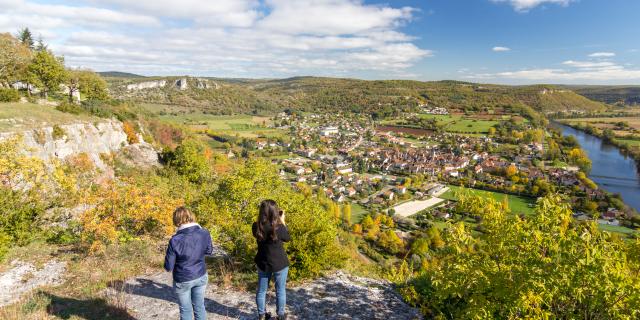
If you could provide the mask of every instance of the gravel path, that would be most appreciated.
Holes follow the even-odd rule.
[[[417,310],[406,305],[387,282],[371,279],[355,277],[339,271],[329,276],[317,279],[298,287],[288,288],[287,295],[287,306],[290,319],[348,319],[353,320],[376,319],[423,319]],[[173,295],[171,273],[159,273],[129,280],[118,290],[110,287],[105,293],[123,302],[135,319],[178,319],[178,306]],[[224,290],[212,284],[208,284],[205,301],[209,319],[256,319],[254,293],[233,290]],[[268,311],[275,315],[275,297],[272,286],[268,296]]]

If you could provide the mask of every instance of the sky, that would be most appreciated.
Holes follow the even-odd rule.
[[[574,84],[640,84],[640,0],[399,0],[395,1],[359,0],[137,0],[0,0],[0,32],[16,33],[19,28],[28,27],[45,41],[56,54],[64,56],[66,65],[75,68],[88,68],[98,71],[120,71],[148,75],[182,75],[245,78],[280,78],[296,76],[324,76],[372,79],[457,80],[488,83],[521,84],[541,83]]]

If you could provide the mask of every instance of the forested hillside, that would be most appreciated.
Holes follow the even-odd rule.
[[[208,79],[218,84],[214,87],[204,89],[191,86],[181,91],[171,84],[157,88],[137,90],[126,90],[127,85],[141,82],[143,80],[119,77],[109,79],[112,94],[117,97],[157,103],[198,106],[214,113],[230,113],[276,111],[287,109],[300,110],[315,110],[319,108],[327,110],[347,110],[371,113],[373,117],[381,117],[403,111],[411,111],[420,106],[426,104],[469,111],[490,111],[496,108],[531,108],[545,113],[574,110],[599,111],[606,107],[601,103],[592,101],[570,91],[556,88],[552,86],[523,86],[519,87],[479,84],[451,81],[426,82],[403,80],[391,80],[369,81],[352,79],[305,77],[271,80],[242,80]],[[175,77],[169,78],[146,78],[158,81],[165,80],[170,84],[180,79]],[[196,80],[189,78],[189,83]]]
[[[566,86],[570,89],[581,95],[593,100],[611,104],[616,103],[622,103],[630,105],[635,104],[640,104],[640,86]]]

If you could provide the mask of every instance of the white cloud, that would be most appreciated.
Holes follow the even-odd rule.
[[[603,58],[610,57],[614,57],[616,54],[612,52],[597,52],[590,54],[589,57]]]
[[[42,33],[56,53],[65,55],[65,61],[72,66],[92,67],[97,70],[121,70],[146,74],[184,74],[239,77],[276,77],[308,74],[327,75],[355,75],[374,70],[385,77],[405,74],[418,60],[434,55],[432,51],[420,48],[414,44],[415,38],[401,31],[400,27],[411,23],[415,10],[408,7],[393,7],[389,5],[371,5],[359,0],[237,0],[233,1],[165,0],[81,0],[72,4],[40,4],[32,0],[15,0],[0,16],[0,31],[15,32],[26,20],[36,34]]]
[[[626,83],[637,82],[640,78],[640,70],[631,68],[616,63],[612,61],[604,61],[595,59],[584,61],[568,60],[561,63],[565,68],[535,68],[512,71],[508,71],[493,73],[466,73],[463,78],[468,79],[502,81],[507,80],[518,82],[542,82],[555,83],[559,82],[570,83]]]
[[[515,11],[520,12],[526,12],[540,5],[547,4],[555,4],[563,6],[566,6],[575,0],[491,0],[492,2],[499,3],[509,3],[513,7]]]
[[[495,52],[506,52],[511,50],[510,48],[501,46],[496,46],[491,49]]]

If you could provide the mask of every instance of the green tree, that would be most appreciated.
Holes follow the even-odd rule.
[[[23,45],[30,49],[34,49],[34,44],[35,44],[32,33],[31,33],[30,29],[26,27],[24,28],[19,30],[16,37]]]
[[[31,51],[17,39],[12,36],[8,33],[2,33],[0,36],[0,84],[7,86],[12,82],[23,78],[31,59]]]
[[[253,261],[257,248],[256,241],[252,234],[252,224],[256,221],[260,202],[265,199],[274,199],[286,215],[286,220],[292,239],[286,246],[290,262],[290,274],[292,279],[308,278],[319,275],[322,271],[334,267],[339,267],[345,259],[337,241],[337,227],[331,213],[326,210],[314,197],[307,197],[293,190],[289,184],[280,178],[276,167],[264,159],[252,160],[221,177],[217,189],[204,199],[198,201],[195,206],[199,221],[211,230],[217,240],[233,258],[235,263],[244,271],[254,270],[255,266]]]
[[[446,234],[447,246],[435,259],[436,263],[422,274],[410,281],[403,291],[410,302],[421,307],[428,318],[466,319],[636,319],[640,314],[640,279],[637,275],[640,268],[640,241],[624,241],[608,232],[601,232],[595,222],[580,224],[572,221],[572,212],[566,200],[556,195],[551,195],[539,200],[535,215],[524,218],[508,214],[495,200],[476,197],[467,198],[458,203],[462,210],[482,217],[483,233],[474,235],[464,223],[453,225]]]
[[[379,234],[377,242],[379,246],[388,252],[392,254],[396,254],[402,251],[404,247],[403,241],[401,240],[393,230],[387,230]]]
[[[41,51],[37,51],[31,63],[27,69],[27,73],[29,82],[32,83],[41,88],[43,97],[47,98],[50,91],[58,90],[59,86],[65,81],[67,74],[62,58],[55,57],[51,52],[45,50]]]
[[[107,85],[103,78],[95,72],[88,70],[69,70],[66,80],[66,84],[69,89],[69,99],[72,103],[74,92],[80,92],[82,98],[89,100],[104,100],[108,99]]]
[[[184,176],[190,181],[196,183],[200,183],[208,179],[211,175],[210,164],[205,154],[206,147],[201,142],[191,139],[190,140],[186,140],[168,155],[168,165]]]
[[[352,211],[352,209],[351,204],[348,203],[344,205],[342,209],[342,220],[344,224],[348,227],[351,225]]]

